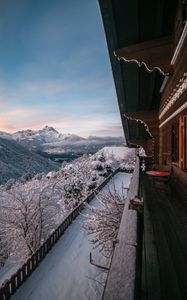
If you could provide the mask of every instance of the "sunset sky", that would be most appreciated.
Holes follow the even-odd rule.
[[[82,136],[97,135],[104,136],[109,135],[122,136],[122,129],[106,44],[100,15],[97,0],[0,0],[0,131],[13,132],[27,128],[38,129],[47,125],[52,126],[63,133],[74,133]]]

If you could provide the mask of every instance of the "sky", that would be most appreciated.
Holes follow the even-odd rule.
[[[40,129],[46,125],[51,126],[63,133],[73,133],[86,137],[91,135],[106,136],[123,136],[118,106],[103,28],[97,0],[0,0],[0,131],[13,132],[26,129]]]

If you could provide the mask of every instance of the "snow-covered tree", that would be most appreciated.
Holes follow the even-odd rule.
[[[68,212],[70,211],[80,203],[97,185],[97,181],[98,177],[96,172],[92,169],[90,157],[86,155],[74,161],[73,163],[62,166],[61,170],[59,171],[55,181],[56,181],[54,191],[59,194],[64,204],[64,206]]]
[[[33,178],[29,173],[18,180],[11,179],[4,185],[0,185],[0,265],[3,265],[7,258],[19,254],[19,258],[24,258],[30,255],[46,240],[48,236],[77,205],[82,201],[103,181],[105,176],[107,176],[120,165],[120,161],[116,160],[113,155],[106,157],[104,151],[91,156],[89,155],[84,155],[70,163],[63,163],[59,171],[50,171],[46,176],[44,173],[36,174]],[[106,197],[108,202],[103,201],[104,209],[102,213],[109,217],[109,206],[115,213],[122,208],[113,202],[111,193]],[[97,223],[99,227],[99,219]],[[115,218],[118,218],[116,214]]]
[[[134,171],[136,160],[134,159],[130,159],[132,160],[128,159],[130,160],[121,163],[120,165],[120,169],[123,171],[128,172],[130,173]]]
[[[57,172],[50,172],[50,174],[38,174],[31,179],[27,178],[22,178],[18,180],[9,180],[4,186],[0,185],[0,265],[2,266],[8,257],[17,255],[18,252],[21,259],[29,256],[39,248],[42,242],[46,240],[51,231],[55,229],[63,219],[78,203],[86,193],[91,175],[89,177],[89,168],[88,164],[83,166],[84,160],[81,160],[73,164],[72,168],[70,164],[65,169],[64,165],[61,170]]]
[[[23,184],[19,181],[7,190],[1,191],[0,216],[0,236],[1,256],[6,256],[15,255],[17,252],[22,258],[28,256],[35,252],[46,239],[50,232],[56,228],[58,216],[60,212],[58,203],[54,202],[52,195],[53,189],[53,185],[46,180],[42,182],[38,180],[32,180]]]
[[[124,189],[122,186],[121,192],[117,192],[115,184],[112,189],[108,189],[107,193],[100,193],[97,197],[101,207],[94,207],[87,205],[91,211],[91,214],[85,215],[86,219],[82,227],[87,230],[88,234],[92,235],[93,237],[91,241],[94,245],[94,248],[99,247],[102,254],[106,257],[110,257],[113,251],[116,241],[123,210],[125,200]]]

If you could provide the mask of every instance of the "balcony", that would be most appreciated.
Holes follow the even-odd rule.
[[[187,267],[187,188],[186,184],[187,180],[187,174],[175,166],[172,166],[171,172],[168,180],[166,181],[152,178],[139,172],[140,163],[137,161],[136,168],[134,172],[127,200],[121,222],[118,238],[118,242],[115,249],[106,285],[103,299],[119,299],[149,299],[153,300],[164,299],[187,299],[187,288],[185,274]],[[143,214],[131,209],[130,200],[138,194],[143,201],[144,207]]]

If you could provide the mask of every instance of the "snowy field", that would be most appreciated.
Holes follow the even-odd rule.
[[[39,266],[11,298],[13,300],[90,300],[101,300],[104,286],[104,282],[106,279],[106,273],[89,263],[89,253],[92,252],[94,260],[104,263],[104,259],[98,251],[92,250],[92,246],[89,241],[91,238],[82,227],[82,224],[85,219],[81,214],[68,228],[61,238]],[[117,173],[114,177],[102,191],[103,192],[109,187],[113,187],[113,182],[115,183],[116,189],[120,191],[123,183],[123,187],[128,187],[131,179],[131,174],[121,173]],[[98,206],[98,202],[96,198],[94,198],[91,203],[92,206]],[[88,209],[85,209],[82,213],[88,213]]]
[[[121,160],[127,159],[131,158],[135,156],[135,148],[129,148],[125,146],[120,146],[116,147],[116,146],[111,147],[113,146],[108,147],[106,146],[97,152],[97,154],[102,153],[103,153],[106,158],[107,159],[111,159],[111,156],[115,157],[113,158],[120,161]]]

